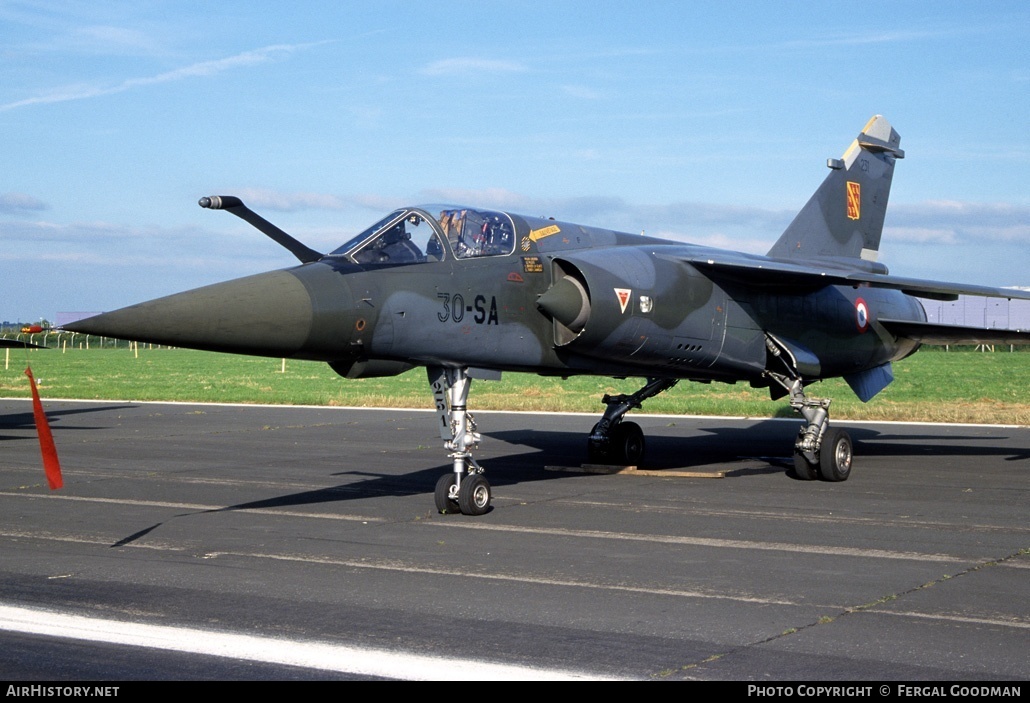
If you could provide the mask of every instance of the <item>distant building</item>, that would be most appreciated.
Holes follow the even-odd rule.
[[[56,327],[62,327],[67,324],[75,322],[79,320],[101,314],[100,312],[57,312],[54,325]]]
[[[933,323],[990,328],[1022,330],[1030,330],[1030,301],[989,298],[978,296],[960,296],[958,300],[947,302],[925,299],[919,299],[927,314],[928,321]]]

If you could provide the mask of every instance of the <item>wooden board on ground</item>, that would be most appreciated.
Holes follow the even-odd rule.
[[[725,478],[726,471],[689,471],[672,469],[658,470],[641,469],[636,466],[630,466],[595,464],[583,464],[579,466],[545,466],[545,470],[567,472],[601,474],[619,474],[649,476],[690,478]]]

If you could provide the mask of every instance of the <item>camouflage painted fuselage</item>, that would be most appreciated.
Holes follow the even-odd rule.
[[[511,215],[517,244],[512,254],[460,259],[447,250],[438,261],[397,264],[360,263],[334,255],[293,268],[220,283],[108,313],[89,322],[90,333],[215,351],[326,361],[347,377],[387,375],[418,365],[455,366],[559,375],[591,374],[750,382],[766,386],[767,334],[773,335],[793,352],[803,376],[809,379],[852,374],[909,355],[918,345],[895,338],[878,324],[877,316],[918,321],[926,319],[917,300],[896,291],[866,287],[826,286],[811,290],[766,291],[740,282],[717,280],[681,258],[687,251],[693,259],[725,252],[573,224]],[[583,300],[568,303],[585,305],[589,312],[572,330],[538,304],[539,298],[566,275],[581,281]]]

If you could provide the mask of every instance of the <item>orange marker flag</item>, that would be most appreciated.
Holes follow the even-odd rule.
[[[33,412],[39,438],[44,468],[51,491],[63,487],[63,481],[56,449],[48,421],[43,409],[31,368],[27,367],[25,371],[25,375],[29,378],[33,400]]]

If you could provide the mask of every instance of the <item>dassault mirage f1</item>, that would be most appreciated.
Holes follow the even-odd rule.
[[[328,254],[313,251],[230,196],[204,197],[199,205],[239,216],[292,252],[299,266],[216,284],[128,307],[67,325],[72,331],[221,352],[324,361],[344,378],[388,377],[418,366],[426,368],[439,417],[439,430],[453,467],[436,483],[435,500],[438,511],[480,515],[490,508],[491,488],[472,452],[481,439],[467,405],[472,379],[497,379],[504,370],[566,377],[580,374],[647,379],[636,393],[603,398],[606,409],[586,438],[587,456],[607,463],[637,464],[646,445],[640,426],[625,419],[627,412],[682,381],[736,383],[768,388],[773,399],[785,397],[803,419],[792,451],[798,478],[846,481],[852,469],[853,445],[846,431],[829,425],[829,400],[809,393],[813,382],[841,376],[863,402],[872,398],[892,381],[892,363],[914,353],[922,343],[1030,343],[1030,332],[932,325],[915,296],[951,301],[961,294],[1030,299],[1030,292],[896,277],[877,259],[895,162],[903,157],[899,135],[882,116],[874,116],[840,158],[827,160],[830,173],[765,257],[498,211],[451,205],[428,205],[397,209]]]

